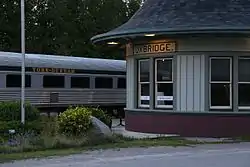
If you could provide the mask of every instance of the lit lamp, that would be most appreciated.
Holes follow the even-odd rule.
[[[118,45],[120,43],[114,42],[109,42],[106,44],[113,45]]]
[[[152,37],[156,35],[154,34],[145,34],[145,36],[150,37]]]

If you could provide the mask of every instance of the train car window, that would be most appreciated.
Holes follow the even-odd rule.
[[[19,74],[10,74],[6,75],[6,87],[21,87],[21,75]],[[31,87],[31,76],[29,75],[25,75],[25,87]]]
[[[95,80],[95,88],[113,88],[113,79],[108,77],[96,77]]]
[[[90,86],[90,78],[88,77],[71,77],[71,88],[89,88]]]
[[[50,75],[52,76],[44,76],[43,79],[43,87],[46,88],[64,88],[65,85],[64,76],[56,76]]]
[[[118,88],[126,88],[126,78],[118,78]]]

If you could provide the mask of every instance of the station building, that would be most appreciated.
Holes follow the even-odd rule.
[[[127,70],[127,104],[125,111],[126,130],[138,132],[169,134],[177,134],[181,136],[212,137],[228,137],[250,135],[250,14],[250,0],[199,0],[146,0],[142,7],[124,24],[106,33],[97,35],[92,38],[92,42],[98,45],[114,45],[118,47],[124,47],[126,52]]]

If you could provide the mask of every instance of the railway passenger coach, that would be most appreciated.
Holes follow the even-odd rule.
[[[70,105],[81,105],[107,107],[110,109],[124,109],[126,102],[126,62],[121,60],[116,60],[92,58],[62,56],[50,55],[26,54],[26,61],[25,59],[26,66],[25,85],[26,89],[25,94],[26,101],[27,101],[41,109],[55,109],[68,107]],[[22,57],[20,53],[0,52],[0,101],[20,100],[21,94],[21,61]]]

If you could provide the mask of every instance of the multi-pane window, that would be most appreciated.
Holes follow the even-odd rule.
[[[159,59],[156,59],[155,62],[155,102],[156,108],[173,108],[173,71],[172,58],[163,58]]]
[[[232,108],[232,59],[229,57],[214,57],[210,58],[210,108],[213,109],[228,109]]]
[[[139,93],[138,96],[139,99],[138,100],[139,107],[149,107],[149,102],[150,98],[149,93],[149,87],[150,83],[149,78],[149,59],[138,60],[138,92]]]
[[[250,58],[240,58],[238,64],[238,104],[240,109],[248,108],[249,110],[250,106]]]

